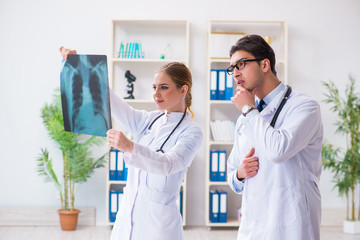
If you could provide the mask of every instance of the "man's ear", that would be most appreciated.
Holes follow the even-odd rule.
[[[269,60],[265,58],[262,62],[261,66],[263,71],[264,72],[268,72],[270,69],[271,71],[270,62]]]

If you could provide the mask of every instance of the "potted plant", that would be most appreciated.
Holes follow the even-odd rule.
[[[41,117],[50,137],[54,140],[56,144],[62,152],[63,169],[62,182],[54,171],[52,161],[46,148],[42,148],[37,160],[37,170],[39,175],[44,177],[45,182],[53,182],[60,195],[61,203],[61,209],[58,210],[62,230],[75,230],[77,225],[77,218],[80,211],[74,207],[75,197],[75,185],[81,183],[86,182],[96,168],[104,167],[106,153],[99,158],[93,158],[90,149],[93,146],[99,146],[105,143],[105,138],[80,134],[65,131],[64,127],[61,103],[60,90],[56,89],[53,102],[50,104],[46,103],[41,110]]]
[[[334,173],[334,178],[335,186],[338,190],[339,194],[346,197],[347,209],[347,216],[344,222],[344,232],[349,233],[360,233],[360,207],[356,218],[355,205],[355,191],[360,184],[360,95],[355,92],[355,79],[350,76],[349,79],[349,86],[348,84],[345,91],[346,97],[345,99],[340,97],[338,89],[333,82],[323,83],[328,92],[325,94],[326,98],[324,101],[332,105],[331,110],[337,114],[339,118],[335,124],[337,127],[336,133],[346,136],[346,149],[344,150],[329,143],[325,142],[322,148],[322,156],[324,169],[328,169]],[[350,208],[349,205],[349,200],[351,200]],[[360,205],[360,198],[359,200],[359,207]],[[350,214],[348,213],[351,208]]]

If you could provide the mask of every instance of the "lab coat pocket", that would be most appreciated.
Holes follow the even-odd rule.
[[[164,205],[151,201],[150,204],[148,220],[148,231],[150,240],[175,240],[179,239],[179,235],[181,231],[180,227],[182,227],[179,215],[180,215],[177,208],[172,207]]]
[[[147,173],[146,178],[146,185],[148,188],[149,189],[153,191],[160,192],[164,190],[167,182],[167,176],[164,176],[155,174]]]
[[[285,227],[293,225],[297,218],[294,203],[293,195],[291,187],[285,187],[283,188],[276,188],[271,191],[269,202],[269,219],[268,224],[272,227]]]

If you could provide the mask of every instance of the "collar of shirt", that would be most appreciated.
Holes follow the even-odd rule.
[[[284,91],[286,87],[284,83],[281,82],[279,85],[263,98],[263,99],[265,103],[263,108],[265,108],[280,92]],[[257,98],[256,106],[257,104],[258,106],[260,99]]]
[[[168,113],[167,110],[164,111],[165,113],[163,117],[162,116],[163,124],[165,124],[169,121],[179,121],[182,117],[184,113],[182,112],[174,112]],[[186,114],[187,116],[187,113]]]

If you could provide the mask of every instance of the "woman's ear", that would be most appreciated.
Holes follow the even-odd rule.
[[[185,97],[188,91],[189,87],[187,85],[183,85],[181,90],[181,94],[184,98]]]

